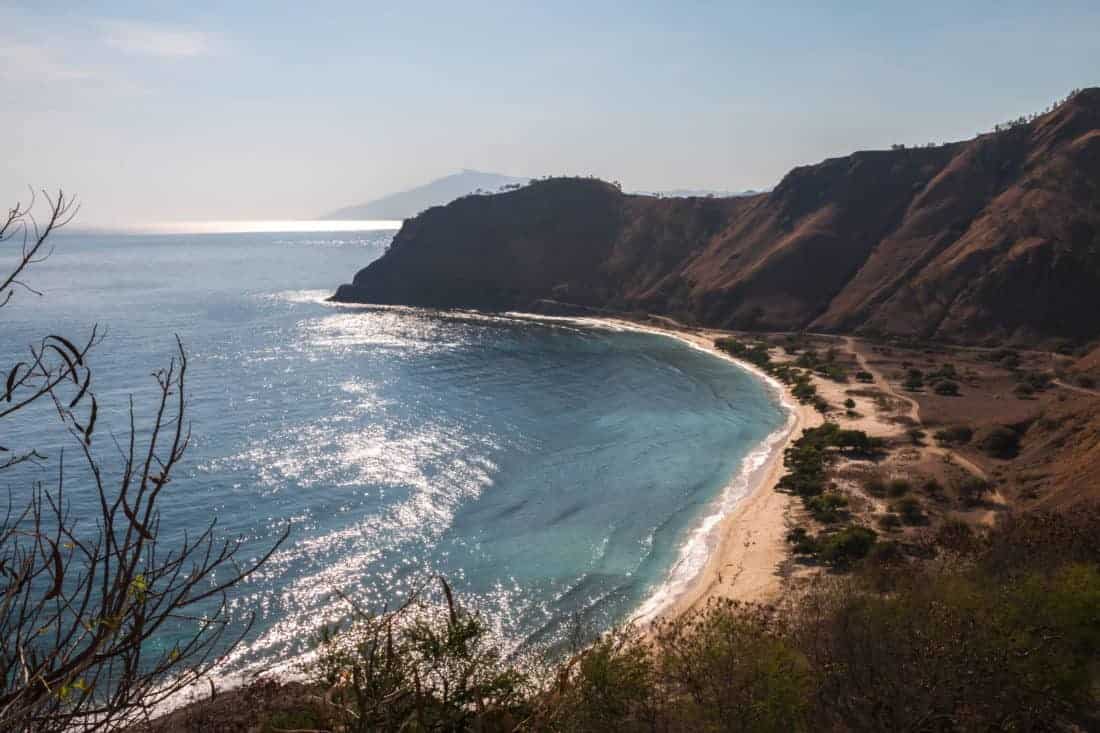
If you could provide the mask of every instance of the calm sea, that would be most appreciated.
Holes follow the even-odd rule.
[[[550,648],[577,624],[596,631],[626,619],[699,561],[683,545],[721,500],[724,487],[786,418],[774,395],[751,374],[668,337],[514,318],[396,308],[340,307],[323,302],[335,288],[384,251],[393,230],[355,232],[265,232],[138,235],[58,235],[54,254],[26,277],[43,297],[22,293],[0,313],[0,357],[5,367],[38,336],[53,331],[80,338],[96,323],[107,333],[92,359],[100,411],[98,451],[108,467],[118,467],[108,433],[122,434],[128,393],[149,416],[153,369],[168,362],[178,333],[190,357],[189,406],[194,438],[183,469],[163,499],[163,534],[199,529],[215,516],[223,536],[243,536],[253,557],[290,521],[291,539],[266,567],[234,595],[234,615],[258,614],[257,624],[230,667],[260,666],[310,649],[318,626],[346,613],[333,591],[341,590],[371,609],[393,604],[432,573],[449,578],[463,602],[482,609],[510,651]],[[63,434],[45,417],[20,424],[19,443],[46,446],[50,459],[33,475],[5,472],[0,479],[19,501],[33,477],[52,482]],[[91,508],[87,477],[73,468],[66,489],[78,516]]]

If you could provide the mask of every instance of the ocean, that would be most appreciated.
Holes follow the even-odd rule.
[[[595,634],[644,610],[652,613],[706,556],[699,531],[745,491],[746,470],[759,459],[762,445],[787,420],[776,395],[755,374],[663,335],[522,317],[388,307],[346,307],[324,302],[337,286],[384,252],[394,230],[267,232],[263,231],[153,234],[57,234],[51,258],[34,266],[25,279],[41,296],[22,291],[0,313],[0,361],[5,369],[46,332],[80,340],[96,323],[105,335],[91,357],[100,415],[95,449],[110,470],[119,464],[109,436],[124,434],[127,397],[133,393],[141,424],[148,424],[155,388],[149,372],[171,359],[177,333],[189,354],[188,407],[194,437],[179,474],[162,496],[162,538],[202,529],[214,517],[220,536],[245,538],[245,557],[257,557],[290,522],[290,538],[266,566],[234,592],[231,613],[240,621],[255,612],[256,624],[223,670],[230,673],[262,668],[309,652],[321,625],[347,617],[339,592],[374,610],[393,606],[435,574],[448,578],[461,602],[482,612],[509,655],[553,653],[580,628]],[[0,475],[0,482],[19,505],[33,481],[54,482],[62,447],[68,444],[66,493],[76,516],[94,516],[90,479],[75,467],[75,447],[47,414],[18,424],[18,442],[40,446],[48,460]],[[0,269],[11,263],[11,252],[0,254]]]

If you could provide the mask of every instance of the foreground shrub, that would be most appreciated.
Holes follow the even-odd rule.
[[[1100,508],[1078,508],[1071,514],[1011,515],[986,537],[951,519],[929,534],[930,553],[912,543],[876,542],[872,531],[857,526],[814,538],[798,528],[788,537],[826,555],[842,548],[850,558],[863,557],[856,574],[824,575],[782,610],[728,601],[713,602],[700,612],[654,626],[645,633],[629,626],[607,633],[582,652],[559,663],[541,684],[520,674],[493,650],[482,622],[452,603],[416,606],[372,620],[343,642],[333,636],[323,649],[320,679],[327,711],[308,721],[326,730],[440,731],[1043,731],[1098,730],[1100,720]],[[397,624],[398,617],[413,613],[412,624]]]
[[[357,609],[354,625],[342,632],[324,629],[314,675],[328,689],[329,715],[344,730],[351,732],[412,730],[466,730],[476,724],[483,729],[506,729],[525,716],[528,692],[524,675],[502,663],[500,651],[494,646],[482,619],[457,605],[447,583],[442,582],[444,608],[417,593],[396,611],[375,616]]]
[[[1008,585],[979,572],[934,574],[919,573],[885,596],[848,591],[832,592],[826,601],[816,601],[828,612],[805,620],[803,648],[820,675],[819,724],[822,729],[865,730],[1094,730],[1097,722],[1096,654],[1100,651],[1100,619],[1093,604],[1100,601],[1100,577],[1095,566],[1069,564],[1050,577],[1036,572]]]
[[[656,650],[660,678],[676,700],[674,717],[680,730],[805,731],[814,682],[808,662],[792,642],[786,622],[769,609],[727,601],[712,603],[703,613],[686,620],[662,625],[656,631]]]

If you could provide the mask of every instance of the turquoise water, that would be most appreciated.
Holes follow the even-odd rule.
[[[152,369],[167,362],[178,332],[190,355],[189,405],[194,437],[183,470],[163,499],[163,532],[195,530],[216,516],[223,535],[245,537],[254,556],[290,521],[291,540],[235,597],[233,614],[258,613],[257,624],[229,667],[255,667],[307,650],[319,623],[343,616],[336,589],[375,609],[393,602],[435,572],[450,579],[462,600],[483,610],[510,651],[552,648],[577,623],[596,631],[629,617],[693,562],[682,547],[753,451],[786,420],[774,394],[751,374],[678,341],[645,333],[602,330],[509,317],[329,305],[322,299],[385,249],[393,232],[58,236],[55,253],[27,278],[44,296],[21,295],[0,314],[0,356],[5,364],[36,337],[50,330],[79,337],[97,322],[108,334],[92,359],[101,414],[97,433],[122,432],[126,394],[149,408]],[[63,436],[47,418],[20,426],[19,440],[47,447],[54,462]],[[19,499],[29,478],[53,479],[49,460],[34,476],[6,474],[0,478]],[[75,472],[66,488],[78,512],[90,498],[85,478]],[[113,466],[110,442],[101,438],[97,451]]]

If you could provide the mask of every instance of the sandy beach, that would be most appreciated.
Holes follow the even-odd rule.
[[[783,452],[805,429],[823,424],[825,418],[813,406],[799,403],[791,395],[788,388],[750,363],[736,358],[715,347],[715,339],[733,334],[721,331],[643,324],[615,318],[581,318],[572,320],[592,325],[643,331],[675,338],[735,364],[755,374],[775,390],[790,417],[782,435],[775,441],[765,462],[748,477],[749,490],[720,521],[713,531],[713,546],[703,569],[659,606],[647,609],[634,620],[644,623],[659,618],[673,618],[701,608],[713,598],[726,598],[753,603],[772,603],[779,600],[785,589],[784,565],[791,557],[786,535],[791,525],[792,513],[804,511],[792,495],[775,490],[784,471]],[[898,434],[899,428],[866,397],[855,395],[858,414],[834,413],[829,417],[843,427],[862,430],[873,436],[887,437]],[[812,378],[819,394],[832,404],[839,405],[852,394],[850,385],[816,377]],[[837,344],[862,362],[854,342],[849,339]]]

